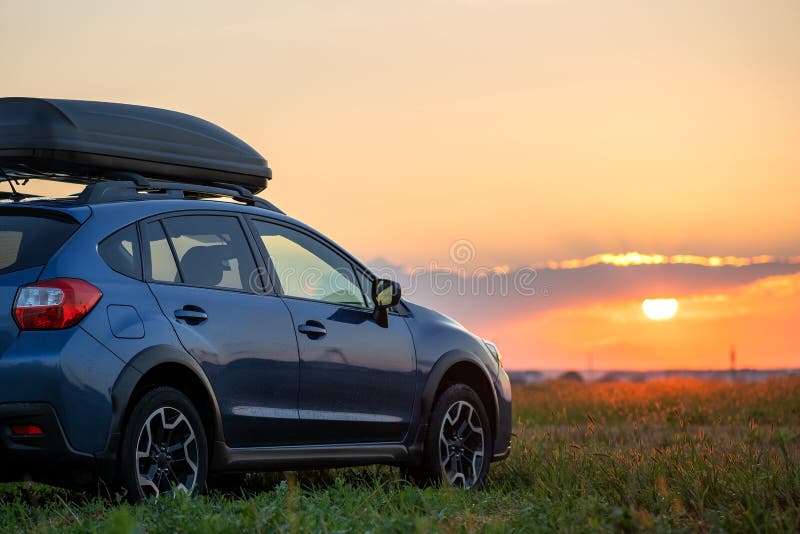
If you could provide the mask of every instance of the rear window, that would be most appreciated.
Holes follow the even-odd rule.
[[[0,275],[32,267],[45,265],[53,255],[79,226],[76,222],[41,216],[21,216],[0,214]]]

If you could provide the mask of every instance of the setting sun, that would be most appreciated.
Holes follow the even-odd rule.
[[[678,303],[676,299],[672,298],[661,298],[657,299],[645,299],[642,303],[642,308],[645,315],[652,320],[667,320],[674,317],[678,309]]]

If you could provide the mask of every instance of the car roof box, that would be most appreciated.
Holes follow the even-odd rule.
[[[169,110],[124,104],[86,101],[13,97],[0,99],[0,167],[29,170],[34,172],[67,174],[101,178],[106,171],[124,171],[135,172],[151,178],[196,184],[227,183],[244,187],[256,194],[266,188],[271,172],[265,159],[251,147],[227,131],[203,119]]]

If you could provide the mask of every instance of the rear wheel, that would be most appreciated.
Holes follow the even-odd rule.
[[[208,446],[201,418],[189,399],[180,391],[167,387],[160,387],[146,393],[135,405],[125,427],[120,458],[120,476],[130,501],[135,502],[145,498],[173,495],[177,492],[191,494],[199,492],[204,488],[208,471]]]
[[[449,484],[464,489],[477,489],[482,487],[488,472],[492,451],[492,438],[489,420],[482,402],[474,390],[464,384],[457,384],[446,389],[437,400],[432,412],[423,454],[423,465],[419,468],[409,469],[407,473],[416,482],[428,483],[428,482]]]

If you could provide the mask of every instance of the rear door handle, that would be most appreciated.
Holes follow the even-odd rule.
[[[188,305],[174,312],[176,319],[184,321],[190,325],[197,325],[207,320],[209,315],[201,308],[194,306]]]
[[[316,321],[307,321],[306,323],[298,326],[298,331],[304,334],[313,339],[321,337],[327,334],[327,331],[323,324]]]

